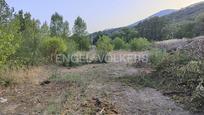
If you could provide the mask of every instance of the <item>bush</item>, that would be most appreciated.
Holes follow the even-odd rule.
[[[91,46],[91,42],[89,38],[90,37],[84,36],[82,36],[74,35],[70,38],[75,41],[76,44],[77,42],[78,48],[80,51],[88,51],[89,50]]]
[[[16,51],[20,44],[17,40],[16,42],[16,39],[15,39],[13,34],[11,34],[1,31],[1,28],[0,30],[0,67],[4,64],[6,63],[8,57],[16,52]]]
[[[171,55],[170,55],[166,58],[156,67],[156,70],[151,76],[152,79],[157,82],[157,88],[161,89],[165,91],[165,94],[172,96],[173,99],[177,100],[177,102],[183,103],[187,109],[189,109],[194,112],[202,111],[203,113],[204,103],[204,86],[203,82],[204,78],[204,71],[203,73],[204,68],[204,64],[202,61],[196,60],[192,60],[189,56],[188,58],[185,54],[178,53]]]
[[[63,60],[64,62],[63,61],[63,66],[68,66],[69,67],[76,66],[79,64],[75,62],[71,59],[72,55],[74,58],[74,54],[77,52],[78,48],[78,44],[74,41],[75,40],[69,39],[67,43],[67,49],[65,53],[66,57],[67,58],[69,58],[67,60]]]
[[[111,50],[112,52],[113,47],[111,43],[111,39],[107,36],[104,36],[100,37],[98,41],[96,46],[97,48],[97,53],[99,57],[98,56],[99,60],[97,61],[104,63],[106,63],[106,59],[107,55]]]
[[[147,39],[143,38],[136,38],[132,40],[131,39],[130,45],[130,49],[133,51],[140,51],[147,50],[150,46],[151,44]]]
[[[90,42],[89,38],[86,37],[82,37],[78,42],[78,44],[79,50],[84,51],[88,51],[89,50],[91,45]]]
[[[161,63],[165,58],[166,56],[167,58],[168,53],[167,55],[166,51],[159,49],[152,49],[151,51],[150,49],[149,56],[149,61],[151,65],[155,67]]]
[[[115,50],[120,50],[125,48],[125,42],[120,38],[118,37],[113,40],[113,45]]]
[[[46,57],[47,57],[49,58],[51,62],[55,62],[56,58],[56,55],[59,53],[63,53],[67,50],[66,41],[63,40],[63,39],[56,37],[47,37],[49,38],[45,38],[42,45],[45,52],[44,52]]]

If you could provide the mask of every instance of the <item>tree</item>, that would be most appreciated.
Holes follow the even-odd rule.
[[[75,21],[73,29],[73,35],[72,37],[76,42],[78,44],[79,50],[86,51],[90,49],[90,40],[87,34],[87,30],[86,32],[87,27],[85,22],[81,17],[77,17],[77,19]]]
[[[148,49],[151,43],[146,39],[144,38],[136,38],[132,40],[131,39],[130,46],[131,50],[134,51],[139,51]]]
[[[144,37],[150,40],[162,40],[165,36],[164,28],[168,23],[166,22],[169,22],[165,19],[160,17],[154,17],[149,19],[148,19],[144,21],[143,21],[136,26],[136,30],[138,31],[140,36],[143,37]]]
[[[19,45],[19,40],[18,43],[15,39],[15,38],[14,34],[10,33],[8,33],[0,29],[0,35],[1,33],[0,40],[0,66],[2,66],[2,64],[5,64],[9,56],[15,53],[17,48],[18,48],[20,44]]]
[[[9,6],[6,2],[5,0],[0,0],[0,25],[7,24],[9,22],[13,15],[14,9],[9,7]]]
[[[91,43],[91,42],[88,36],[78,36],[75,34],[71,36],[71,39],[75,41],[76,42],[78,46],[78,50],[83,51],[88,51],[90,49]]]
[[[56,13],[52,15],[51,19],[50,30],[52,38],[54,36],[61,36],[63,32],[63,17],[56,12]]]
[[[140,37],[139,36],[139,35],[137,31],[133,28],[123,27],[125,28],[123,28],[119,31],[114,32],[110,37],[112,38],[121,37],[119,38],[124,38],[125,41],[128,42],[134,38]]]
[[[195,36],[197,36],[204,35],[204,13],[202,14],[201,14],[196,18],[195,25],[193,29],[194,34],[195,32]]]
[[[176,38],[180,38],[180,39],[184,37],[190,38],[194,37],[195,33],[193,31],[195,24],[194,22],[185,22],[187,23],[180,24],[177,30],[176,37]]]
[[[87,26],[85,22],[81,17],[77,17],[77,18],[74,23],[73,31],[73,35],[74,34],[78,36],[86,36],[87,35],[87,31],[85,30],[87,30]]]
[[[97,52],[99,57],[97,58],[99,58],[99,62],[104,63],[106,63],[107,62],[106,57],[107,59],[107,55],[113,48],[113,47],[111,43],[111,39],[107,36],[104,36],[100,37],[100,38],[97,43],[96,48],[97,46]]]
[[[39,49],[40,47],[40,24],[38,20],[32,19],[31,18],[31,14],[29,13],[23,13],[23,11],[20,11],[19,13],[15,15],[15,19],[19,21],[20,25],[19,30],[20,34],[21,32],[22,38],[21,40],[22,42],[20,46],[21,46],[17,51],[15,55],[20,63],[27,65],[31,65],[38,64],[40,59],[39,56],[40,58],[41,53]]]
[[[114,39],[113,42],[114,49],[117,50],[124,49],[125,47],[125,41],[124,43],[123,39],[122,39],[118,37]]]
[[[63,39],[56,37],[47,37],[49,38],[45,38],[42,43],[42,44],[44,51],[45,56],[49,58],[49,61],[55,63],[57,54],[59,53],[63,53],[67,50],[66,41],[63,40]]]
[[[56,13],[52,15],[51,20],[50,29],[50,33],[52,37],[56,36],[57,37],[64,38],[64,39],[68,38],[70,34],[69,28],[69,24],[66,20],[64,23],[63,18],[63,16],[59,15],[56,11]]]
[[[50,35],[50,30],[48,25],[47,22],[44,22],[40,29],[41,37],[42,38],[44,38]]]
[[[70,34],[69,28],[69,24],[68,21],[66,21],[63,23],[63,27],[62,38],[68,38]]]

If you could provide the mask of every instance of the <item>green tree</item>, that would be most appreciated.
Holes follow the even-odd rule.
[[[8,61],[8,57],[16,52],[16,50],[19,46],[19,40],[18,43],[15,39],[15,38],[14,34],[10,33],[8,33],[0,29],[0,36],[1,34],[0,39],[0,66],[3,66],[1,65],[8,63],[5,61]]]
[[[17,51],[16,56],[20,64],[21,63],[27,65],[31,65],[38,64],[38,61],[39,63],[41,53],[39,49],[40,45],[40,22],[38,20],[32,19],[31,18],[31,14],[29,13],[23,13],[23,11],[20,11],[19,13],[15,15],[15,19],[19,21],[20,25],[19,33],[20,32],[22,36],[21,42],[22,40],[21,46]]]
[[[118,37],[114,39],[113,42],[114,49],[117,50],[124,49],[125,47],[125,41],[124,43],[123,39],[122,39]]]
[[[69,24],[66,20],[64,23],[63,18],[63,16],[62,16],[56,12],[56,13],[52,15],[51,20],[50,27],[50,31],[51,37],[55,36],[57,37],[64,38],[64,39],[68,38],[70,34],[69,28]]]
[[[136,26],[136,30],[138,31],[140,36],[143,37],[144,37],[150,40],[160,40],[164,39],[165,35],[164,29],[168,23],[166,22],[169,22],[165,19],[160,17],[154,17],[149,19],[148,19],[140,23]]]
[[[59,53],[63,53],[67,51],[67,46],[66,41],[63,40],[63,39],[56,37],[47,37],[49,38],[45,38],[42,43],[42,44],[44,51],[44,55],[48,58],[50,59],[47,59],[51,62],[55,63],[57,54]]]
[[[0,0],[0,25],[7,24],[9,22],[13,15],[14,9],[9,7],[9,6],[6,2],[5,0]]]
[[[85,22],[81,17],[77,17],[77,19],[75,21],[73,29],[73,35],[72,37],[76,42],[78,44],[79,50],[86,51],[90,49],[90,40],[87,34],[87,27]]]
[[[52,15],[51,20],[50,28],[51,34],[51,36],[61,36],[63,31],[63,17],[56,12],[56,13]]]
[[[69,25],[68,21],[66,21],[63,23],[63,27],[62,38],[65,38],[66,39],[70,36]]]
[[[44,22],[40,29],[41,37],[42,38],[44,38],[50,35],[50,30],[48,25],[47,22]]]
[[[201,14],[196,18],[195,25],[193,29],[193,34],[194,32],[196,37],[197,36],[204,35],[204,13],[202,14]]]
[[[145,38],[136,38],[132,40],[131,39],[130,46],[131,50],[134,51],[140,51],[145,50],[149,48],[151,43]]]
[[[139,33],[133,28],[123,27],[125,28],[123,28],[119,31],[114,32],[110,37],[112,38],[121,37],[119,38],[124,38],[125,41],[128,42],[134,38],[135,38],[139,37]]]
[[[73,35],[74,34],[78,36],[87,36],[87,32],[86,29],[87,31],[87,26],[85,22],[81,17],[77,17],[77,18],[74,23],[73,31]]]
[[[80,36],[75,35],[71,36],[71,39],[75,41],[76,42],[78,46],[78,50],[83,51],[88,51],[90,49],[91,43],[91,42],[88,36]]]
[[[96,48],[97,46],[97,52],[99,60],[99,62],[104,63],[106,63],[107,59],[106,61],[107,54],[111,51],[112,51],[113,47],[111,43],[111,39],[107,36],[104,36],[100,37],[100,38],[97,43]]]

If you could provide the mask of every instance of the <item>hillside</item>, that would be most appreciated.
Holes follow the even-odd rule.
[[[148,19],[148,18],[152,18],[152,17],[162,17],[162,16],[165,16],[173,13],[176,12],[177,10],[174,9],[166,9],[166,10],[159,11],[158,13],[156,13],[151,16],[149,16],[148,18],[145,18]],[[143,20],[136,22],[132,24],[127,27],[133,27],[139,24],[140,22],[142,22]],[[145,20],[145,19],[144,20]]]
[[[130,30],[135,31],[135,28],[137,28],[139,23],[141,24],[142,23],[145,21],[154,17],[161,17],[168,20],[168,23],[171,24],[186,22],[194,22],[196,17],[203,13],[204,11],[204,2],[200,2],[189,6],[185,8],[179,9],[181,10],[174,10],[170,9],[166,10],[163,10],[145,19],[134,23],[128,26],[124,27],[117,28],[104,30],[105,31],[100,31],[100,34],[104,35],[104,34],[109,36],[112,37],[115,35],[113,34],[123,33],[123,30],[121,30],[125,28],[128,29],[132,29]],[[91,38],[94,39],[98,34],[98,32],[94,32],[96,33],[91,34]],[[193,37],[192,35],[191,37]]]
[[[115,28],[107,29],[99,32],[103,32],[102,33],[110,36],[111,35],[114,33],[118,33],[122,31],[121,29],[126,28],[132,28],[136,26],[138,24],[144,20],[146,20],[144,19],[139,21],[138,21],[134,23],[124,27]],[[154,17],[159,16],[157,17],[161,17],[172,13],[176,11],[175,9],[166,9],[168,10],[163,10],[156,13],[152,15],[147,18],[146,19]],[[91,38],[95,37],[96,35],[95,34],[99,33],[97,32],[91,34]]]
[[[204,2],[200,2],[195,4],[194,4],[187,7],[179,10],[173,13],[166,16],[163,16],[173,22],[177,22],[188,21],[194,21],[195,18],[204,12]]]

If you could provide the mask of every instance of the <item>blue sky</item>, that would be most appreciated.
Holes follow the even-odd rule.
[[[23,9],[23,10],[31,13],[33,17],[38,19],[42,22],[46,21],[50,23],[50,18],[53,13],[56,12],[60,13],[64,18],[66,20],[70,23],[70,29],[73,25],[74,20],[78,16],[80,16],[86,21],[88,28],[89,33],[93,32],[110,28],[125,26],[135,22],[151,15],[161,10],[168,9],[178,9],[203,0],[6,0],[9,5],[17,10]]]

